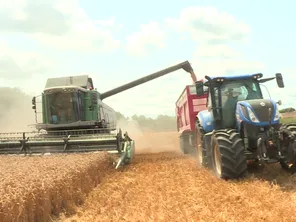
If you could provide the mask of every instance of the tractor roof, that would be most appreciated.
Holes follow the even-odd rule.
[[[231,75],[215,76],[209,78],[214,79],[220,78],[232,80],[233,79],[243,79],[254,78],[254,76],[259,76],[256,78],[260,77],[258,78],[262,78],[263,75],[261,73],[258,73],[254,74],[249,74],[235,75]]]
[[[70,86],[76,86],[88,89],[91,87],[92,89],[94,88],[93,85],[92,79],[87,76],[89,75],[82,75],[78,76],[71,76],[63,77],[51,78],[47,79],[46,85],[45,88],[59,87]]]
[[[220,81],[221,79],[226,80],[232,80],[249,79],[259,79],[263,77],[263,74],[261,73],[258,73],[254,74],[250,74],[234,75],[217,76],[208,77],[212,80],[215,81]],[[206,86],[208,83],[208,81],[206,81],[205,84]]]

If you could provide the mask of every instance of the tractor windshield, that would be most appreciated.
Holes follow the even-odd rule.
[[[48,122],[54,124],[62,124],[74,122],[78,121],[78,101],[77,92],[57,92],[50,94],[46,95],[48,119]]]
[[[247,79],[245,80],[229,81],[225,81],[225,83],[221,86],[222,108],[229,100],[234,100],[235,102],[245,100],[261,99],[263,98],[261,90],[259,84],[256,80],[251,79]]]
[[[262,99],[263,97],[259,84],[256,80],[251,79],[247,79],[243,80],[239,79],[237,80],[226,80],[220,87],[216,87],[215,92],[216,104],[220,104],[222,109],[222,113],[223,125],[228,127],[232,127],[235,122],[234,121],[236,103],[239,101],[245,100]],[[219,102],[219,97],[221,99]]]

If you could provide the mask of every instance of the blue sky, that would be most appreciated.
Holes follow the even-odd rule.
[[[293,3],[288,1],[283,2],[253,1],[180,1],[135,1],[128,0],[124,1],[43,1],[43,5],[33,0],[0,3],[0,18],[5,25],[1,28],[0,44],[2,49],[0,53],[0,63],[2,67],[0,74],[2,85],[19,87],[29,94],[40,94],[48,77],[87,74],[93,77],[95,86],[102,92],[135,79],[183,61],[189,60],[199,78],[208,75],[237,74],[262,72],[266,76],[272,76],[277,72],[283,73],[286,89],[278,89],[275,82],[267,84],[274,99],[283,101],[283,107],[296,106],[294,99],[293,73],[296,69],[294,62],[295,43],[295,31],[291,28],[295,17],[293,13]],[[160,114],[174,115],[175,109],[174,103],[186,84],[191,84],[190,76],[181,70],[104,100],[107,104],[126,115],[141,114],[154,117]]]

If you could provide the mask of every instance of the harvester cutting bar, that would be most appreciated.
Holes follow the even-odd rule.
[[[4,137],[4,139],[9,138],[9,139],[16,138],[20,138],[24,135],[22,134],[29,135],[35,137],[44,137],[48,138],[60,136],[66,136],[71,135],[71,137],[76,136],[85,136],[94,135],[102,137],[106,137],[108,138],[116,136],[116,133],[107,133],[106,131],[110,130],[109,128],[105,128],[101,129],[99,128],[97,129],[87,129],[67,130],[69,129],[64,130],[60,130],[52,131],[54,130],[49,131],[45,131],[19,132],[14,132],[0,133],[0,142]]]
[[[69,146],[75,145],[80,147],[83,146],[94,145],[107,147],[104,149],[112,149],[110,150],[116,149],[116,138],[112,139],[105,139],[101,138],[91,139],[75,139],[71,140],[71,138],[65,138],[63,139],[58,139],[52,140],[54,139],[48,140],[32,140],[28,139],[17,141],[1,141],[0,145],[0,149],[2,148],[6,148],[19,147],[23,145],[21,144],[25,144],[30,147],[47,146],[58,146],[71,145]],[[114,147],[115,144],[115,149]]]
[[[39,133],[33,132],[27,133],[34,136],[26,138],[26,133],[2,133],[0,135],[0,155],[7,154],[34,154],[57,153],[80,153],[85,152],[106,151],[121,155],[116,164],[116,168],[123,164],[126,164],[130,162],[134,155],[134,141],[125,133],[123,138],[121,134],[121,130],[116,134],[99,134],[94,133],[94,130],[83,130],[84,132],[88,131],[88,133],[77,135],[77,130],[64,132],[64,136],[60,136],[51,131],[47,133]],[[16,136],[17,134],[21,134],[23,136]],[[75,135],[70,135],[73,131]],[[8,136],[12,135],[12,137]]]
[[[107,151],[112,150],[110,151],[116,150],[116,147],[110,147],[108,148],[100,146],[101,147],[80,147],[80,146],[76,148],[70,148],[63,151],[63,147],[32,147],[26,152],[23,154],[36,154],[55,153],[83,153],[90,152],[103,151]],[[20,150],[20,148],[6,148],[4,149],[0,148],[0,155],[7,154],[22,154],[22,152]],[[115,152],[118,153],[118,151]]]
[[[58,137],[38,137],[26,138],[26,134],[24,132],[22,138],[15,137],[11,138],[8,137],[4,138],[0,138],[0,154],[9,154],[21,152],[40,153],[48,152],[52,153],[63,152],[83,152],[102,151],[117,150],[120,152],[118,145],[118,138],[115,136],[107,136],[103,137],[100,135],[95,136],[97,137],[92,137],[88,135],[85,137],[80,136],[76,137],[72,137],[69,135],[66,137],[56,138]]]

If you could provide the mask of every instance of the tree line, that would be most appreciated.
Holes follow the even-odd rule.
[[[287,108],[286,108],[279,111],[280,113],[284,113],[295,112],[295,109],[291,107]]]

